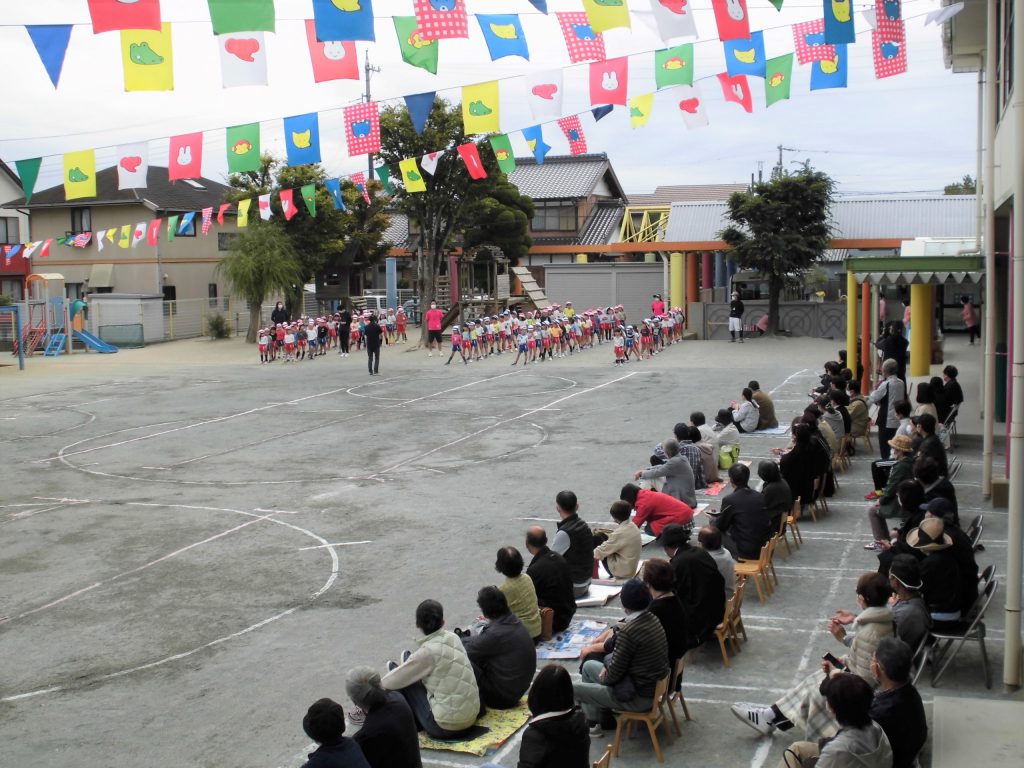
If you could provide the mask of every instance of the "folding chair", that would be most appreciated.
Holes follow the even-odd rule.
[[[679,701],[686,721],[692,720],[684,697],[681,688],[681,682],[685,667],[684,657],[680,657],[675,664],[670,679],[666,701],[669,713],[671,716],[674,730],[677,735],[681,736],[681,731],[674,707],[674,702]]]
[[[625,729],[627,738],[631,735],[633,726],[639,721],[646,725],[652,741],[658,762],[663,763],[664,759],[657,733],[657,728],[662,725],[666,725],[666,731],[670,741],[672,737],[665,711],[665,700],[671,672],[657,682],[651,709],[646,712],[614,711],[617,721],[615,736],[612,746],[612,756],[619,757],[621,738]]]
[[[950,482],[953,482],[962,469],[962,462],[957,458],[953,457],[948,463],[947,476]]]
[[[873,452],[870,430],[870,422],[862,437],[865,449],[869,454]]]
[[[739,560],[735,567],[736,576],[753,578],[759,599],[762,604],[766,601],[766,596],[772,594],[773,590],[769,573],[769,563],[772,547],[771,539],[762,546],[758,560]],[[762,590],[762,579],[764,587]]]
[[[955,404],[951,409],[941,427],[947,434],[950,448],[955,448],[957,433],[956,420],[958,415],[960,404]]]
[[[993,580],[996,572],[996,565],[991,564],[985,568],[979,576],[979,590],[983,591],[989,582]]]
[[[802,536],[800,531],[798,522],[802,514],[802,504],[801,497],[797,496],[794,502],[794,506],[786,519],[786,524],[793,540],[794,548],[799,549],[802,545]],[[787,543],[787,549],[789,548]]]
[[[986,585],[964,620],[953,622],[939,622],[932,628],[931,636],[938,645],[932,656],[933,671],[931,683],[934,688],[939,680],[962,647],[969,640],[979,642],[986,687],[991,688],[992,683],[985,642],[985,625],[983,620],[987,609],[993,598],[998,586],[998,579],[992,578]]]
[[[979,544],[983,529],[984,514],[978,514],[971,522],[966,533],[971,542],[972,548],[976,551],[980,549]]]
[[[732,643],[734,653],[739,653],[739,649],[738,642],[733,633],[733,617],[736,610],[737,594],[740,586],[737,586],[737,590],[732,597],[727,600],[722,621],[720,625],[715,629],[715,636],[719,644],[725,666],[731,667],[728,654],[727,644]]]
[[[605,752],[600,759],[592,763],[592,768],[610,768],[611,764],[612,750],[612,745],[608,745]]]
[[[926,631],[914,651],[912,658],[911,674],[910,678],[915,687],[927,661],[927,650],[932,637]]]

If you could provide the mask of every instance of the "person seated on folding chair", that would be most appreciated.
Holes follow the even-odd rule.
[[[724,614],[726,600],[724,579],[713,558],[701,547],[694,547],[689,544],[692,531],[680,525],[667,525],[660,540],[674,573],[675,591],[683,606],[689,635],[686,649],[698,646],[712,637]]]
[[[676,663],[690,647],[688,640],[690,635],[687,625],[683,606],[675,591],[675,574],[669,562],[661,558],[652,558],[645,561],[642,576],[642,580],[647,586],[651,596],[651,601],[648,610],[658,618],[666,635],[669,665],[673,670]]]
[[[763,482],[760,492],[763,498],[770,521],[770,530],[774,533],[780,529],[781,518],[790,514],[793,507],[793,494],[786,480],[782,478],[779,465],[772,460],[761,460],[757,470],[758,476]]]
[[[901,554],[909,554],[920,560],[920,554],[906,542],[907,534],[919,525],[925,514],[920,508],[925,502],[923,487],[916,479],[904,480],[897,489],[897,497],[900,508],[900,516],[903,520],[899,527],[891,530],[888,540],[878,541],[879,549],[878,557],[879,561],[878,572],[888,576],[893,558]]]
[[[894,557],[889,570],[889,582],[893,595],[890,605],[894,618],[896,636],[912,648],[917,649],[932,627],[932,622],[928,609],[921,592],[923,586],[918,559],[911,554],[902,554]]]
[[[939,475],[945,477],[949,475],[949,470],[947,454],[937,433],[937,421],[933,415],[927,413],[911,418],[916,428],[915,450],[917,458],[927,457],[933,459],[939,467]]]
[[[914,648],[898,638],[883,638],[876,649],[872,662],[872,670],[879,682],[871,704],[870,716],[884,731],[892,749],[892,768],[914,768],[917,764],[917,757],[927,738],[928,730],[924,707],[919,693],[911,681]]]
[[[950,409],[960,406],[964,401],[964,397],[962,389],[957,379],[958,375],[958,369],[953,365],[946,365],[942,372],[942,377],[944,382],[943,389],[943,394],[945,403]]]
[[[979,571],[970,537],[956,525],[951,524],[949,520],[953,507],[947,499],[939,497],[926,502],[922,507],[926,519],[935,517],[944,521],[944,532],[952,542],[951,551],[960,574],[960,606],[962,615],[966,615],[978,597],[979,589],[978,577]]]
[[[936,412],[937,420],[939,424],[944,423],[949,414],[951,407],[947,402],[945,397],[944,384],[943,379],[938,376],[933,376],[928,382]]]
[[[764,498],[760,493],[749,488],[750,470],[745,464],[734,464],[728,471],[730,482],[734,489],[732,493],[722,499],[720,514],[710,523],[723,534],[723,544],[735,557],[754,560],[758,559],[762,547],[772,536],[771,522]]]
[[[724,581],[726,601],[733,597],[736,585],[736,577],[735,573],[736,561],[728,551],[722,545],[722,537],[720,532],[712,526],[706,526],[698,531],[698,543],[713,559]]]
[[[869,406],[866,398],[861,394],[859,381],[853,379],[847,383],[847,391],[849,400],[848,411],[851,420],[850,435],[857,440],[861,440],[870,428],[870,421]]]
[[[871,659],[881,639],[893,635],[893,615],[887,603],[891,593],[887,578],[876,572],[863,574],[857,581],[857,597],[862,610],[859,615],[839,609],[830,620],[828,628],[832,635],[850,649],[848,654],[837,659],[843,670],[859,677],[867,684],[869,693],[878,683],[871,669]],[[738,702],[730,707],[734,715],[762,735],[770,734],[777,729],[785,731],[797,726],[803,729],[805,739],[815,743],[820,739],[833,737],[841,726],[827,707],[822,684],[838,668],[825,657],[821,670],[808,676],[770,706]],[[846,626],[850,626],[855,632],[847,632]]]
[[[839,727],[835,735],[821,743],[806,741],[794,742],[784,753],[777,768],[841,768],[847,766],[862,768],[890,768],[893,764],[893,752],[887,736],[881,726],[872,720],[870,712],[874,700],[871,688],[861,677],[839,671],[827,678],[822,684],[823,694],[828,711],[833,715]]]
[[[943,498],[950,502],[950,506],[944,508],[947,515],[946,522],[953,525],[959,526],[958,505],[956,491],[952,483],[941,474],[941,470],[937,462],[930,457],[917,457],[914,466],[914,478],[921,484],[924,491],[924,501],[927,502],[937,498]]]
[[[865,498],[878,499],[869,508],[867,513],[873,536],[873,541],[865,545],[865,549],[878,550],[881,542],[890,540],[890,528],[886,526],[889,519],[899,519],[901,510],[897,496],[897,490],[902,482],[913,478],[913,469],[912,446],[910,438],[898,435],[889,441],[896,461],[890,469],[887,480],[881,493],[874,491]]]
[[[906,543],[924,555],[920,563],[923,595],[933,621],[956,621],[960,619],[963,602],[961,598],[962,578],[957,560],[952,551],[952,539],[945,531],[945,524],[941,518],[926,517],[918,527],[908,533]]]

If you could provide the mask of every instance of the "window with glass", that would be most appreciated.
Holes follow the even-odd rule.
[[[1013,86],[1013,70],[1014,52],[1013,48],[1014,10],[1014,3],[1010,0],[998,0],[995,8],[997,27],[996,38],[998,42],[998,49],[996,59],[996,117],[997,121],[1001,120],[1010,103]]]
[[[91,212],[91,208],[71,208],[71,233],[80,233],[92,231]]]
[[[0,217],[0,243],[7,244],[16,244],[20,242],[20,233],[19,222],[16,217]]]
[[[568,201],[534,201],[535,211],[531,224],[531,231],[546,231],[574,232],[578,229],[577,210],[575,204]]]

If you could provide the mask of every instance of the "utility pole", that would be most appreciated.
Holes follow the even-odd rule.
[[[369,51],[367,50],[365,55],[364,76],[365,87],[364,98],[366,103],[371,102],[371,90],[370,85],[371,73],[377,73],[382,72],[380,68],[371,65],[369,59]],[[373,154],[368,154],[368,181],[374,179],[374,171]]]

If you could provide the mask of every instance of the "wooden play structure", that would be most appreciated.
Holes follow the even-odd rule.
[[[450,254],[446,273],[439,276],[436,294],[437,304],[448,307],[441,327],[446,328],[456,322],[462,323],[479,317],[497,315],[508,307],[510,295],[510,273],[508,261],[501,250],[495,246],[481,245],[460,254]]]

